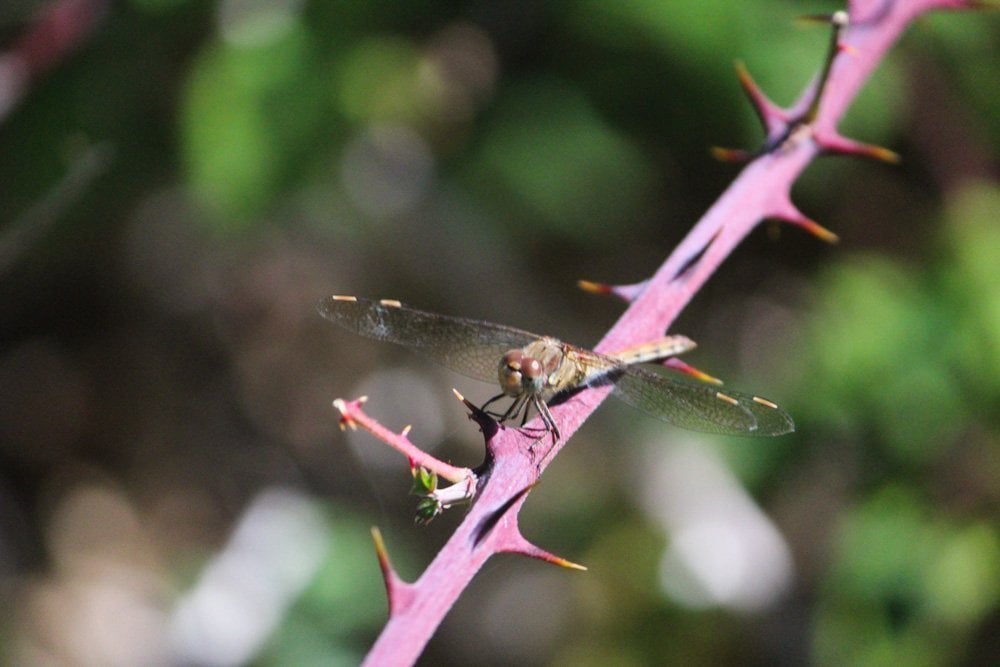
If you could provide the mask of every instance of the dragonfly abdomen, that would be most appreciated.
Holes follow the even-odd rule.
[[[657,361],[679,355],[696,347],[696,342],[682,335],[663,336],[655,341],[635,346],[618,352],[609,356],[626,365]]]

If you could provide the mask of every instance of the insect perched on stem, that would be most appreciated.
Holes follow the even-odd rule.
[[[781,435],[795,430],[789,414],[767,399],[732,391],[721,392],[714,386],[682,381],[640,366],[646,362],[660,361],[692,349],[696,343],[683,336],[669,336],[612,354],[602,354],[508,326],[478,320],[445,316],[409,308],[393,300],[374,301],[350,296],[333,295],[322,300],[317,309],[326,318],[348,330],[373,339],[399,344],[469,377],[489,382],[498,380],[502,393],[483,404],[483,409],[506,396],[513,400],[504,413],[489,412],[503,422],[522,416],[522,425],[526,422],[529,404],[536,410],[556,441],[561,436],[547,404],[554,399],[588,387],[612,384],[615,396],[659,419],[690,430],[733,435],[766,436]]]

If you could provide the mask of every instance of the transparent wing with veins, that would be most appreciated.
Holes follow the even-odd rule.
[[[730,390],[720,391],[716,386],[688,384],[644,368],[630,366],[615,382],[614,393],[619,399],[641,410],[682,428],[697,431],[733,435],[767,436],[784,434],[794,430],[794,424],[788,414],[766,399]]]
[[[390,300],[375,301],[354,297],[332,296],[321,300],[318,309],[321,315],[348,330],[371,339],[399,344],[457,372],[475,379],[496,384],[499,360],[508,350],[524,347],[541,336],[507,326],[478,320],[446,316],[417,310]]]
[[[544,341],[559,348],[564,367],[559,385],[552,387],[557,395],[582,387],[613,384],[616,397],[651,415],[680,427],[699,431],[736,435],[778,435],[794,430],[793,422],[785,412],[768,400],[734,391],[720,392],[715,386],[691,384],[635,365],[642,362],[659,360],[694,347],[692,342],[682,337],[667,337],[655,344],[641,346],[613,355],[603,355],[512,327],[478,320],[453,317],[419,311],[389,300],[373,301],[353,297],[333,296],[323,300],[317,308],[323,316],[350,331],[369,338],[399,344],[469,377],[492,383],[497,383],[499,362],[506,352]]]

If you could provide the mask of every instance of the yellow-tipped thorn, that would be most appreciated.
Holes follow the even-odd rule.
[[[808,232],[824,242],[831,244],[835,244],[839,242],[839,236],[833,232],[820,225],[814,221],[807,219],[796,221],[796,224],[804,229]]]
[[[339,427],[341,431],[345,431],[348,427],[352,430],[357,430],[357,423],[347,414],[348,410],[346,402],[342,399],[337,398],[333,402],[333,407],[341,413],[341,417],[339,421]]]
[[[691,376],[701,381],[717,385],[721,385],[724,384],[722,380],[697,369],[698,368],[691,367]]]
[[[729,163],[740,163],[749,161],[751,154],[747,151],[740,149],[732,149],[713,145],[710,149],[710,153],[713,158],[720,162]]]
[[[453,388],[452,389],[452,390],[457,399],[461,402],[466,403],[465,398],[457,389]]]
[[[722,380],[711,375],[691,365],[676,358],[672,358],[663,363],[665,366],[674,370],[685,374],[703,382],[718,385],[724,384]]]
[[[746,91],[754,93],[755,95],[760,91],[756,83],[745,64],[742,60],[737,60],[734,64],[739,83]]]
[[[884,162],[891,164],[899,164],[901,161],[901,156],[896,152],[886,148],[877,146],[866,146],[861,152],[862,155]]]
[[[611,291],[611,287],[606,284],[582,279],[577,281],[577,285],[580,289],[589,293],[603,295],[609,294]]]
[[[371,533],[374,544],[377,557],[383,571],[387,571],[391,568],[387,551],[384,541],[380,531],[377,527],[373,526],[371,529]]]
[[[563,558],[552,556],[549,562],[555,565],[569,569],[572,569],[580,571],[588,571],[587,567]]]
[[[400,436],[405,438],[408,435],[412,428],[412,424],[409,424],[404,427],[400,433]]]

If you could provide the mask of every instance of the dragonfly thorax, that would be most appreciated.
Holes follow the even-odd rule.
[[[514,349],[504,354],[498,366],[498,379],[501,388],[506,396],[517,397],[527,394],[532,395],[538,394],[546,383],[541,362],[534,357],[526,356],[522,350]]]

